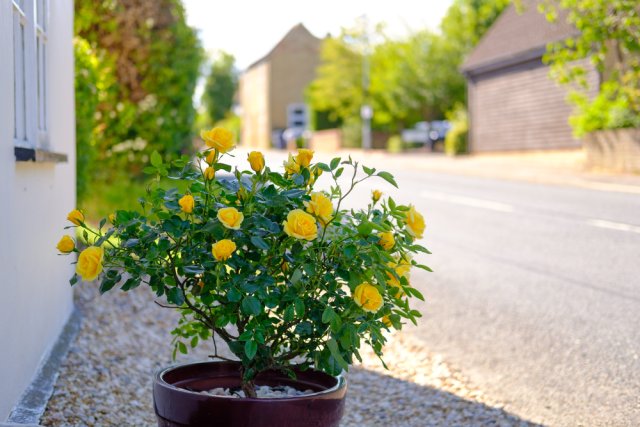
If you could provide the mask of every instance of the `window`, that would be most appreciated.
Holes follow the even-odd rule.
[[[298,103],[288,104],[287,111],[287,126],[290,128],[299,128],[303,129],[306,128],[307,122],[307,113],[305,104]]]
[[[47,78],[47,40],[48,0],[12,0],[13,12],[14,105],[14,143],[16,147],[33,148],[44,148],[48,145]]]

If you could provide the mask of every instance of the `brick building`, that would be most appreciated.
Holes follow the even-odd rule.
[[[550,23],[536,8],[537,0],[524,0],[523,4],[524,10],[518,12],[513,4],[504,11],[466,59],[462,67],[468,83],[469,135],[470,151],[475,152],[491,151],[574,148],[580,146],[580,141],[574,138],[568,121],[572,108],[566,101],[567,90],[557,85],[549,76],[549,68],[541,61],[548,43],[559,41],[575,34],[576,29],[566,22],[566,15],[560,13],[556,23]],[[589,67],[588,80],[592,88],[597,88],[599,77],[596,71]]]
[[[290,30],[278,44],[265,56],[248,67],[240,77],[239,88],[239,98],[242,120],[241,141],[243,145],[250,147],[265,148],[279,144],[280,134],[287,128],[305,129],[308,124],[307,108],[304,102],[304,89],[315,77],[315,72],[320,60],[320,48],[322,40],[311,34],[301,23]]]

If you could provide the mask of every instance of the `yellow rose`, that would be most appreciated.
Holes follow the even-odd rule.
[[[304,203],[307,212],[318,217],[321,221],[321,223],[326,224],[331,218],[333,211],[333,206],[331,200],[326,196],[322,193],[316,192],[311,194],[311,201],[305,202]]]
[[[309,166],[314,154],[314,151],[309,149],[299,149],[296,157],[295,160],[298,165],[302,167],[309,167]]]
[[[371,312],[377,312],[381,308],[383,304],[383,300],[382,296],[376,287],[368,283],[363,283],[358,285],[353,293],[353,297],[357,305],[361,307],[364,311]]]
[[[252,169],[253,170],[257,173],[258,173],[264,168],[265,164],[265,162],[264,157],[262,153],[258,151],[251,151],[248,155],[248,160]]]
[[[108,215],[108,219],[111,224],[115,224],[116,216],[116,214],[114,213],[112,213]]]
[[[378,234],[380,238],[378,242],[379,245],[383,247],[387,251],[392,249],[393,248],[395,244],[395,240],[394,236],[392,232],[382,232]]]
[[[81,252],[78,258],[78,261],[76,265],[76,273],[81,276],[84,281],[93,281],[101,272],[103,268],[102,264],[104,255],[103,247],[91,246]]]
[[[206,156],[205,160],[209,165],[213,165],[215,161],[216,150],[210,150]]]
[[[201,131],[201,137],[205,142],[207,146],[213,148],[221,153],[225,153],[229,151],[235,147],[235,144],[233,140],[233,134],[228,130],[220,127],[216,127],[208,131]]]
[[[409,275],[411,264],[409,260],[405,259],[401,259],[399,262],[395,263],[392,262],[388,264],[395,272],[399,278],[405,277],[409,281]],[[402,289],[400,280],[395,275],[390,272],[386,272],[387,278],[387,285],[393,287],[399,288],[393,292],[396,297],[400,297],[404,295],[404,291]]]
[[[289,154],[288,160],[284,162],[283,163],[286,173],[290,175],[297,173],[299,173],[300,169],[300,165],[297,164],[295,160],[292,156],[293,155]]]
[[[80,211],[76,209],[68,213],[67,220],[78,226],[84,223],[85,219],[84,214]]]
[[[236,250],[236,244],[232,241],[228,239],[224,239],[219,241],[212,245],[212,253],[214,257],[217,261],[222,261],[226,260],[231,257],[232,253]]]
[[[60,240],[56,246],[58,250],[62,253],[68,253],[72,252],[75,247],[75,243],[71,237],[67,235],[64,235]]]
[[[374,202],[375,202],[379,201],[383,193],[381,191],[377,190],[373,190],[372,193],[372,198]]]
[[[312,216],[300,209],[296,209],[289,212],[286,219],[283,224],[285,233],[290,236],[298,239],[313,240],[317,237],[317,226],[316,221],[313,216]]]
[[[415,210],[415,207],[411,205],[409,211],[406,212],[406,220],[407,230],[409,234],[418,239],[422,238],[425,228],[425,224],[423,216]]]
[[[219,220],[225,227],[229,229],[238,230],[245,216],[234,207],[226,207],[228,208],[223,208],[218,211],[217,216]]]
[[[180,198],[178,202],[181,207],[182,211],[186,213],[192,213],[195,205],[195,201],[192,195],[187,194],[181,198]]]
[[[215,169],[212,167],[210,166],[206,168],[203,173],[205,179],[207,180],[211,180],[215,178]]]

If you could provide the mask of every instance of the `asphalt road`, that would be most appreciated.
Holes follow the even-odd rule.
[[[413,272],[412,281],[429,299],[417,305],[425,316],[420,326],[411,330],[434,351],[441,354],[484,391],[506,403],[505,409],[527,420],[547,425],[570,426],[639,426],[640,419],[640,196],[567,187],[419,172],[388,163],[386,169],[395,174],[401,190],[389,191],[398,200],[412,202],[424,215],[428,224],[423,243],[434,253],[421,260],[434,268],[435,273]]]

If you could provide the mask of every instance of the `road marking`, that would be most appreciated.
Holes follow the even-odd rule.
[[[482,199],[448,194],[444,193],[429,191],[424,191],[420,193],[420,197],[430,199],[443,201],[452,203],[462,205],[485,209],[502,212],[511,213],[515,211],[515,208],[511,205],[503,203]]]
[[[599,219],[589,219],[586,223],[592,226],[602,228],[615,230],[622,231],[632,232],[640,234],[640,226],[638,226],[622,223],[605,220]]]

